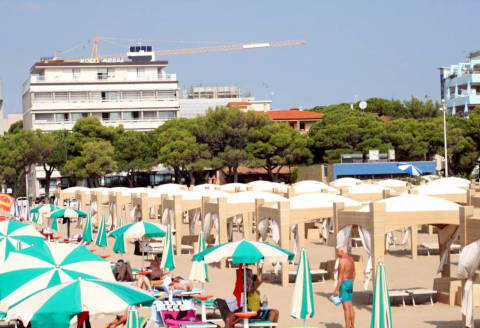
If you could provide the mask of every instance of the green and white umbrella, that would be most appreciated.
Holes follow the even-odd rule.
[[[7,220],[4,221],[0,222],[0,264],[4,263],[9,255],[11,251],[17,250],[19,248],[24,248],[30,246],[34,244],[43,243],[46,238],[41,234],[31,225],[23,223],[17,221]]]
[[[201,282],[202,284],[209,281],[208,272],[208,268],[207,264],[202,261],[193,261],[189,277],[189,280],[194,281]],[[203,252],[206,248],[206,244],[203,232],[201,231],[199,232],[197,245],[198,249],[197,251],[196,249],[196,253],[198,253]]]
[[[89,243],[93,241],[93,234],[92,229],[91,218],[92,217],[88,216],[86,221],[84,227],[82,234],[82,240]]]
[[[51,230],[56,231],[58,231],[58,219],[54,218],[56,219],[52,218],[51,227],[50,225]]]
[[[306,321],[307,317],[311,318],[315,315],[314,298],[310,268],[306,250],[302,249],[298,265],[295,284],[292,298],[291,317],[304,320],[304,327],[306,327]]]
[[[85,279],[79,278],[79,279],[59,285],[44,289],[35,293],[10,307],[7,314],[6,321],[18,319],[26,326],[30,322],[32,328],[52,327],[61,328],[68,328],[75,315],[87,311],[92,318],[99,315],[123,313],[128,306],[135,305],[151,306],[155,299],[149,294],[135,287],[115,282],[92,279]]]
[[[138,239],[156,237],[165,237],[165,226],[158,224],[149,222],[141,221],[133,223],[124,225],[110,232],[109,236],[115,237],[115,242],[113,250],[116,253],[125,253],[125,241],[131,239]]]
[[[142,319],[144,318],[139,317],[138,312],[135,307],[130,307],[127,314],[127,320],[125,326],[125,328],[141,328],[142,326],[143,321]]]
[[[373,295],[372,311],[371,320],[371,328],[389,328],[393,327],[389,294],[387,279],[383,263],[381,261],[377,266],[375,277]]]
[[[34,208],[29,212],[36,214],[36,221],[33,221],[36,223],[40,225],[44,224],[43,223],[43,219],[45,216],[49,216],[50,212],[51,213],[61,208],[52,204],[45,204],[43,205],[39,205]]]
[[[10,306],[38,290],[74,280],[79,277],[101,279],[108,281],[115,281],[111,268],[110,263],[99,256],[91,252],[81,245],[47,242],[49,243],[40,243],[28,248],[18,251],[11,252],[6,262],[0,268],[0,304],[5,304]]]
[[[50,215],[53,220],[56,221],[60,218],[68,219],[67,220],[67,240],[70,236],[70,220],[72,219],[85,218],[87,217],[87,213],[81,211],[76,209],[68,208],[61,208],[51,213]],[[52,230],[53,228],[53,222],[52,224]],[[55,229],[53,230],[57,230],[59,229]]]
[[[160,267],[163,268],[170,269],[168,270],[172,271],[175,269],[175,265],[174,254],[172,238],[172,230],[170,225],[168,225],[167,228],[166,236],[164,238],[164,245]]]
[[[101,219],[100,225],[98,230],[97,235],[95,242],[96,245],[100,247],[106,247],[107,245],[107,232],[105,216],[102,216],[102,221]]]
[[[272,244],[260,242],[244,240],[221,244],[207,249],[193,256],[193,261],[203,261],[206,263],[211,263],[218,262],[226,258],[232,258],[232,264],[253,264],[262,260],[266,263],[282,262],[293,261],[295,254]],[[247,311],[247,297],[244,297],[244,310]],[[244,279],[244,295],[246,295],[246,279]],[[246,266],[243,266],[244,272],[243,276],[246,277]]]

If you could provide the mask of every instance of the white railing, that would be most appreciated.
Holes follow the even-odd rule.
[[[100,99],[96,98],[90,99],[78,99],[62,100],[44,99],[46,100],[40,99],[34,99],[32,103],[44,103],[42,104],[49,103],[115,103],[142,102],[146,102],[153,101],[157,102],[168,101],[176,101],[179,99],[175,97],[170,98],[158,97],[150,97],[148,98],[138,98],[132,99],[128,98],[124,99],[120,98],[114,99]]]
[[[102,83],[103,82],[128,82],[151,81],[176,81],[177,79],[176,74],[160,74],[153,76],[133,77],[129,76],[122,78],[115,76],[98,76],[95,78],[90,78],[86,79],[78,76],[73,77],[57,76],[46,78],[42,75],[33,75],[24,83],[39,83],[62,82],[83,82],[87,83],[96,82]]]

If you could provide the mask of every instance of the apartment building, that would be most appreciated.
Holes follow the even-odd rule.
[[[455,115],[461,115],[467,117],[470,110],[472,110],[475,106],[480,105],[480,51],[470,52],[469,57],[463,62],[446,67],[441,67],[440,70],[441,94],[441,99],[445,101],[448,111]]]
[[[22,87],[24,129],[40,129],[44,131],[51,131],[63,129],[71,130],[77,119],[96,115],[105,126],[116,126],[123,125],[126,130],[146,131],[155,129],[166,121],[178,117],[179,109],[179,88],[176,74],[168,74],[165,70],[168,65],[168,61],[157,61],[150,46],[132,47],[125,58],[108,58],[100,60],[62,60],[50,58],[42,59],[34,64],[31,68],[29,77]],[[45,173],[42,167],[36,167],[28,177],[28,195],[33,198],[44,194],[45,180]],[[51,191],[63,180],[60,173],[55,171],[52,176]]]
[[[179,110],[179,92],[176,74],[168,74],[164,71],[169,62],[155,60],[154,53],[142,50],[136,52],[134,46],[128,54],[129,60],[106,60],[98,62],[93,62],[86,60],[59,60],[49,59],[41,60],[32,66],[30,76],[23,86],[23,111],[24,129],[41,129],[45,131],[51,131],[61,129],[71,129],[79,118],[90,116],[97,116],[105,126],[117,126],[121,124],[128,130],[134,130],[145,131],[155,129],[169,119],[177,118]]]

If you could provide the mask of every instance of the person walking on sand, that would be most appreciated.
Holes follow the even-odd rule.
[[[345,323],[345,328],[354,328],[354,322],[355,316],[352,302],[353,294],[353,282],[355,278],[355,267],[354,263],[353,258],[349,255],[345,246],[340,246],[336,248],[336,255],[340,258],[338,270],[338,281],[337,286],[333,294],[334,296],[338,296],[341,298],[342,306],[344,311]]]

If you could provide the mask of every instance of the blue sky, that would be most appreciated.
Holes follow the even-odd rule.
[[[197,84],[236,84],[259,99],[271,97],[275,109],[295,107],[309,108],[318,105],[352,101],[357,94],[361,100],[373,96],[404,99],[411,96],[439,98],[439,66],[453,64],[463,59],[470,50],[480,48],[475,33],[480,7],[480,1],[419,0],[383,1],[372,0],[252,1],[178,0],[174,1],[110,0],[85,1],[23,0],[0,0],[0,77],[3,81],[6,112],[21,112],[21,85],[26,79],[31,65],[42,56],[52,56],[55,50],[64,50],[97,36],[137,39],[242,42],[252,41],[304,39],[308,42],[306,46],[175,56],[169,58],[168,72],[177,73],[181,87]],[[123,52],[124,47],[103,42],[99,51],[104,54]],[[197,44],[153,43],[154,48],[196,47]],[[73,57],[90,55],[88,47],[68,54]]]

